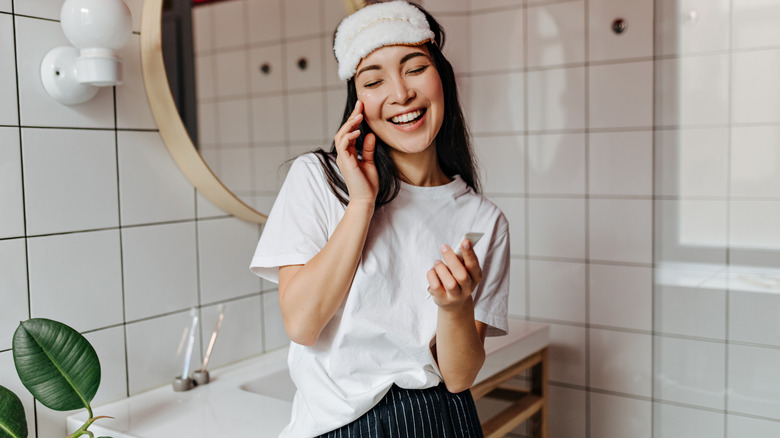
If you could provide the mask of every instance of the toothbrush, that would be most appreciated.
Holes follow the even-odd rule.
[[[217,322],[212,333],[210,341],[201,366],[201,371],[206,371],[209,360],[217,337],[224,317],[225,308],[225,304],[221,304],[219,307],[219,314]]]
[[[190,310],[191,322],[187,343],[186,350],[184,356],[184,362],[183,371],[181,377],[182,379],[186,379],[188,377],[190,364],[195,338],[195,331],[197,327],[198,319],[199,319],[195,307]]]

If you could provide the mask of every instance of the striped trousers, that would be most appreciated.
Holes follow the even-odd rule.
[[[442,383],[435,387],[419,390],[407,390],[394,385],[377,405],[355,421],[331,432],[322,435],[318,438],[482,438],[483,435],[472,396],[469,390],[452,395]]]

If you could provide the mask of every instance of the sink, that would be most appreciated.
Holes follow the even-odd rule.
[[[281,400],[292,402],[296,388],[287,369],[284,369],[277,372],[247,382],[240,386],[240,389],[252,393],[262,395]]]

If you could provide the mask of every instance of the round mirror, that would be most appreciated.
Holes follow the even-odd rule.
[[[310,0],[145,0],[142,13],[141,37],[142,67],[147,96],[162,139],[182,172],[204,197],[224,211],[248,222],[263,223],[284,177],[280,171],[282,164],[299,153],[329,144],[336,129],[346,95],[342,84],[335,81],[335,60],[327,60],[320,49],[331,37],[336,25],[341,18],[365,5],[365,0],[322,0],[314,3],[321,13],[313,13]],[[253,34],[271,28],[277,29],[278,41],[252,42]],[[168,12],[178,8],[184,11],[185,20],[170,19]],[[319,26],[323,31],[312,37],[312,25]],[[248,11],[250,16],[235,20],[235,14]],[[184,52],[172,61],[171,49]],[[248,23],[237,32],[236,22]],[[319,76],[317,85],[306,78]],[[286,24],[284,37],[279,29]],[[280,21],[280,8],[285,19]]]

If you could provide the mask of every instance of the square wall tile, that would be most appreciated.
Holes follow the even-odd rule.
[[[529,316],[534,318],[555,320],[578,323],[586,323],[586,265],[582,263],[576,263],[529,260],[528,265],[528,280],[530,301],[528,310]]]
[[[341,126],[347,95],[346,87],[340,87],[339,89],[329,90],[324,93],[327,109],[325,117],[325,135],[328,140],[326,144],[321,146],[325,149],[328,150],[335,134]]]
[[[249,42],[253,43],[275,41],[280,41],[282,37],[282,19],[281,10],[282,0],[253,0],[247,2],[247,16],[248,22],[252,24],[248,27],[249,31]]]
[[[549,381],[584,386],[586,381],[586,328],[568,325],[550,324],[549,361]]]
[[[780,365],[780,349],[738,345],[730,344],[728,351],[728,377],[727,408],[730,412],[746,414],[780,420],[780,375],[776,372]]]
[[[284,36],[288,38],[305,36],[318,35],[323,31],[322,26],[322,5],[320,1],[302,0],[285,0],[282,2],[283,28]],[[328,29],[328,33],[336,30],[334,29]]]
[[[125,297],[125,319],[131,321],[177,311],[198,305],[197,263],[196,254],[196,232],[194,222],[126,228],[122,230],[122,247],[123,253]]]
[[[12,15],[0,15],[0,125],[17,125],[19,121],[16,84],[17,80],[16,73],[16,62],[14,42],[13,23]]]
[[[528,135],[527,159],[528,163],[528,192],[535,194],[554,194],[585,195],[586,145],[584,134],[545,134],[545,135]]]
[[[212,370],[221,366],[239,361],[263,353],[263,317],[260,295],[224,303],[224,317],[208,365],[208,369]],[[200,326],[204,357],[216,325],[222,304],[203,307],[201,311],[202,318]],[[203,362],[196,362],[199,366]]]
[[[589,257],[598,260],[640,263],[651,263],[653,256],[653,202],[648,200],[591,199],[589,211]]]
[[[526,281],[527,275],[525,259],[512,257],[510,260],[510,288],[508,304],[508,313],[513,317],[523,318],[527,316],[527,296]]]
[[[780,50],[775,49],[745,52],[736,52],[731,55],[732,63],[732,82],[731,86],[732,94],[732,123],[775,123],[780,122],[780,85],[776,79],[780,74]]]
[[[216,49],[228,48],[246,45],[248,33],[247,28],[253,26],[247,26],[248,8],[248,4],[253,2],[248,2],[240,0],[231,0],[229,1],[224,1],[214,5],[213,13],[214,15],[213,20],[215,32],[214,47]]]
[[[487,71],[499,71],[523,68],[523,45],[524,31],[523,18],[524,10],[519,8],[478,14],[472,14],[470,18],[471,34],[470,56],[471,62],[470,71],[474,72]],[[504,41],[504,44],[496,44],[497,41]]]
[[[12,0],[0,0],[0,11],[7,12],[11,12],[12,10]]]
[[[0,351],[0,385],[14,392],[20,399],[24,407],[28,431],[28,438],[36,438],[36,422],[34,398],[24,386],[16,373],[12,351]]]
[[[263,97],[253,98],[251,102],[252,120],[252,139],[254,143],[281,142],[286,141],[285,127],[288,120],[292,121],[292,119],[285,119],[285,113],[279,109],[284,107],[284,101],[282,96],[272,96],[270,97]],[[322,117],[321,113],[318,117]]]
[[[262,295],[263,313],[263,321],[264,351],[266,352],[285,347],[291,343],[285,329],[279,305],[279,297],[278,292],[269,292]]]
[[[740,49],[773,46],[780,45],[780,29],[773,25],[780,21],[780,3],[763,0],[744,0],[734,3],[732,14],[733,38],[734,49]]]
[[[218,144],[217,119],[216,103],[212,102],[207,103],[203,102],[202,103],[198,103],[196,108],[198,121],[197,132],[198,137],[197,146],[202,154],[205,152],[203,151]]]
[[[216,173],[224,185],[237,194],[245,194],[251,191],[252,187],[252,152],[255,150],[246,145],[235,145],[237,146],[223,148],[216,152],[219,156],[218,165]],[[257,148],[261,151],[265,148]],[[213,162],[209,160],[210,165]]]
[[[653,123],[653,63],[648,61],[619,64],[590,66],[589,99],[589,120],[590,128],[603,128],[650,127]]]
[[[323,32],[330,34],[334,32],[341,20],[347,16],[347,12],[343,0],[321,0],[324,26]],[[426,2],[426,8],[430,8],[429,2]]]
[[[780,127],[733,127],[731,142],[731,189],[730,194],[735,197],[766,198],[780,198]]]
[[[762,279],[770,279],[774,277],[770,274],[762,275],[746,273],[738,274],[738,279],[750,281],[760,281],[756,285],[759,290],[750,292],[749,291],[731,290],[729,296],[729,340],[780,347],[780,325],[777,318],[780,313],[780,294],[776,293],[779,288],[776,287],[772,294],[766,287],[759,286]]]
[[[468,72],[471,66],[471,36],[470,27],[471,17],[460,15],[440,15],[435,17],[446,33],[446,40],[443,49],[443,53],[450,62],[456,75],[463,73]],[[326,53],[326,56],[332,57],[331,53]],[[426,9],[430,12],[429,8],[426,4]],[[332,53],[332,48],[328,50]]]
[[[333,43],[332,39],[325,38],[321,40],[323,44],[323,64],[325,85],[329,87],[337,87],[343,90],[346,101],[346,83],[339,78],[338,73],[338,65],[333,48]],[[455,61],[451,59],[450,62]]]
[[[140,35],[132,34],[128,41],[117,54],[123,61],[123,84],[116,87],[116,107],[117,125],[119,129],[145,129],[156,130],[157,126],[153,116],[146,92],[141,65]]]
[[[489,196],[488,198],[498,206],[504,214],[509,224],[509,233],[511,242],[511,246],[510,250],[513,255],[521,255],[526,253],[525,212],[525,199],[521,197],[503,197]]]
[[[63,32],[59,22],[15,16],[17,52],[25,55],[17,57],[18,81],[20,100],[20,123],[25,126],[58,127],[114,128],[114,100],[112,87],[103,87],[93,99],[84,103],[70,106],[61,104],[55,100],[45,91],[40,78],[40,65],[43,58],[49,50],[55,47],[70,44]],[[61,6],[61,1],[53,2],[46,0],[50,3],[58,3],[57,9]]]
[[[655,248],[654,255],[657,262],[666,262],[708,263],[723,266],[726,262],[726,252],[729,215],[727,201],[684,200],[661,200],[655,201],[655,228],[654,232]]]
[[[590,329],[590,385],[595,388],[646,397],[650,397],[652,393],[652,335],[597,329]]]
[[[230,217],[232,218],[198,221],[199,266],[201,294],[201,304],[209,304],[260,292],[260,283],[258,278],[250,272],[248,267],[259,237],[258,226]]]
[[[590,392],[590,436],[601,438],[650,438],[652,427],[652,404],[648,401]]]
[[[423,3],[426,10],[432,13],[455,12],[464,12],[469,10],[469,0],[427,0]]]
[[[216,103],[217,119],[217,141],[220,145],[235,144],[239,143],[244,144],[249,143],[251,138],[250,115],[251,100],[242,98],[234,100],[221,100]]]
[[[484,10],[496,8],[503,8],[514,7],[522,5],[524,1],[530,1],[528,0],[468,0],[471,10],[474,11]],[[457,4],[464,0],[455,0],[454,3]]]
[[[652,195],[653,185],[653,133],[649,131],[594,133],[589,134],[588,161],[589,194],[601,195],[622,196],[639,195],[647,196]]]
[[[718,288],[706,282],[716,274],[710,270],[697,270],[690,268],[661,266],[656,269],[654,305],[655,331],[659,333],[676,335],[718,339],[724,340],[726,335],[726,291],[722,288]]]
[[[286,85],[289,90],[295,90],[316,88],[320,88],[323,84],[323,39],[330,39],[326,38],[315,37],[309,39],[287,43],[284,47],[286,64],[284,72],[286,76]]]
[[[78,331],[87,331],[122,323],[123,313],[120,244],[119,230],[109,230],[31,238],[28,239],[28,261],[31,316],[54,319],[69,325]]]
[[[271,45],[253,48],[249,52],[249,64],[248,69],[249,73],[250,89],[251,93],[268,92],[281,92],[283,86],[284,70],[282,62],[282,45]]]
[[[158,132],[118,132],[119,171],[122,224],[126,225],[177,220],[190,219],[194,217],[195,212],[193,187],[181,172],[163,143]]]
[[[661,130],[655,132],[655,166],[656,194],[663,196],[711,196],[726,197],[729,192],[729,134],[726,128],[705,129]]]
[[[589,55],[590,61],[600,61],[651,56],[653,52],[653,3],[645,0],[591,0],[588,4],[588,11],[589,23],[588,27]],[[627,26],[626,30],[619,35],[613,31],[613,21],[619,18],[623,19]]]
[[[585,199],[528,199],[528,227],[529,255],[551,257],[562,257],[582,259],[586,258],[585,249]]]
[[[199,54],[204,54],[213,50],[214,46],[214,11],[215,3],[198,4],[191,9],[193,34],[193,45],[196,59],[199,59]]]
[[[731,201],[729,228],[730,263],[739,266],[752,266],[780,268],[780,257],[778,257],[778,248],[780,248],[780,201]]]
[[[38,129],[28,128],[22,130],[25,203],[28,235],[33,235],[119,226],[117,183],[116,144],[114,131]]]
[[[171,384],[173,378],[182,374],[184,361],[183,352],[191,321],[190,312],[186,311],[178,313],[128,324],[126,328],[129,396],[133,395],[158,387]],[[192,354],[192,359],[190,369],[195,369],[202,356],[200,333],[196,329],[196,337]]]
[[[13,0],[14,4],[14,10],[16,14],[25,15],[38,18],[43,18],[53,20],[60,20],[62,3],[57,0],[39,0],[33,1],[17,0]]]
[[[123,0],[128,7],[130,11],[132,20],[132,32],[140,32],[141,28],[141,24],[143,4],[144,0]]]
[[[22,167],[19,132],[17,128],[0,128],[0,238],[24,236],[25,232],[24,225],[24,211],[22,177]]]
[[[541,131],[585,128],[585,67],[573,67],[571,68],[531,71],[527,73],[528,79],[527,104],[529,109],[534,109],[528,111],[528,131]]]
[[[638,330],[652,330],[652,289],[653,281],[652,268],[647,267],[616,266],[589,264],[589,319],[590,324]]]
[[[523,193],[525,184],[524,177],[524,140],[522,136],[480,137],[474,140],[474,149],[478,158],[481,174],[482,188],[485,193],[496,194]]]
[[[548,420],[549,433],[551,437],[579,437],[586,436],[587,413],[586,404],[587,395],[585,391],[553,385],[548,385],[548,391],[549,421]]]
[[[654,382],[655,388],[654,397],[659,400],[723,410],[725,405],[726,346],[722,343],[672,338],[657,336],[654,338],[655,364],[654,369],[655,377]]]
[[[525,125],[524,118],[524,94],[523,73],[508,73],[470,77],[470,91],[466,113],[468,114],[470,128],[473,133],[518,132],[523,130]]]
[[[292,94],[287,96],[287,124],[288,139],[292,141],[302,141],[321,142],[326,137],[324,133],[324,92]],[[278,111],[277,107],[274,111]]]
[[[653,438],[706,438],[726,436],[756,436],[747,434],[724,435],[724,414],[722,413],[660,403],[655,403],[653,414]]]
[[[224,217],[228,216],[228,214],[212,203],[199,192],[198,191],[196,196],[197,210],[197,215],[198,219],[219,217]]]
[[[13,335],[18,326],[20,321],[27,320],[29,316],[27,282],[27,260],[24,239],[13,239],[9,240],[0,240],[0,290],[2,290],[3,304],[0,308],[0,351],[11,348]]]
[[[254,190],[270,192],[278,192],[281,187],[289,167],[287,152],[286,146],[264,146],[262,147],[254,147],[252,155],[252,166],[251,173],[254,179]]]
[[[528,21],[528,56],[528,67],[538,67],[580,63],[585,61],[585,19],[584,2],[566,2],[544,5],[527,7]]]
[[[738,415],[728,415],[727,424],[727,436],[732,437],[774,438],[780,435],[780,422],[750,418]]]
[[[655,38],[655,53],[661,55],[678,54],[686,54],[724,50],[729,49],[730,29],[730,0],[687,0],[683,2],[676,0],[661,0],[655,2],[655,15],[656,19]]]
[[[248,52],[242,48],[236,49],[222,49],[214,52],[214,64],[216,97],[221,98],[231,98],[236,99],[246,95],[249,90],[249,80]]]
[[[208,105],[215,105],[216,103],[212,101],[217,95],[217,81],[216,77],[217,73],[217,54],[213,52],[207,52],[205,53],[195,54],[194,64],[196,81],[195,88],[197,98],[199,106]],[[200,117],[198,120],[199,124],[204,120]]]
[[[717,125],[729,124],[729,54],[716,55],[688,57],[672,59],[660,59],[656,61],[656,124],[666,126]]]

